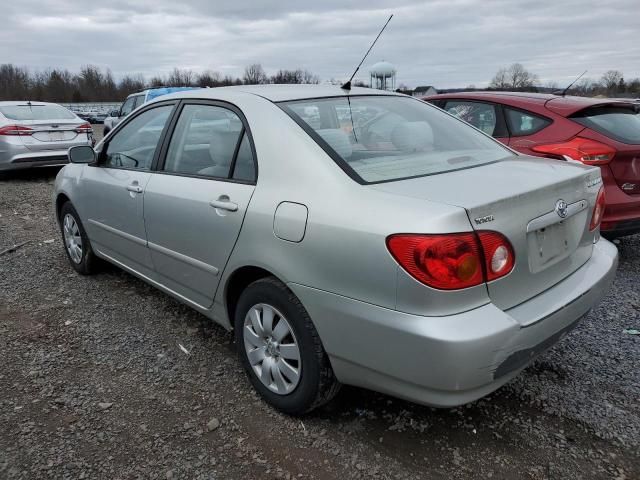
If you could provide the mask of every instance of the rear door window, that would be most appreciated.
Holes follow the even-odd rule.
[[[472,125],[487,134],[496,137],[506,137],[507,135],[501,118],[501,114],[497,105],[489,103],[473,101],[446,101],[444,109],[449,113],[454,115]]]
[[[256,171],[255,162],[249,139],[247,133],[245,132],[239,147],[232,177],[232,179],[250,182],[256,182]]]
[[[630,106],[602,106],[600,107],[593,107],[578,113],[571,119],[606,136],[627,144],[640,144],[640,114],[637,108]]]
[[[504,109],[511,136],[524,136],[536,133],[550,125],[552,121],[544,117],[526,111],[514,109],[505,106]]]
[[[239,142],[243,133],[243,126],[241,120],[233,111],[219,106],[207,105],[188,104],[183,108],[171,139],[167,153],[164,167],[165,171],[183,174],[221,178],[229,178],[233,160],[239,147]]]

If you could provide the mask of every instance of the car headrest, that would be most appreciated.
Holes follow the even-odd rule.
[[[432,127],[426,122],[418,121],[416,122],[403,122],[396,125],[391,134],[391,141],[398,150],[405,152],[416,152],[424,150],[433,144],[434,137]]]
[[[347,134],[342,129],[320,129],[315,131],[322,137],[322,139],[326,142],[344,159],[350,158],[353,152],[351,143]]]
[[[229,166],[231,163],[238,138],[238,132],[229,132],[227,135],[219,132],[212,132],[209,148],[211,159],[216,166]]]

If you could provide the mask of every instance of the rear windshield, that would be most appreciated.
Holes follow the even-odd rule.
[[[573,120],[606,136],[627,144],[640,144],[640,114],[637,109],[632,106],[607,106],[605,107],[593,107],[580,112],[572,117]]]
[[[390,181],[435,174],[486,164],[507,158],[514,154],[497,142],[461,121],[424,102],[407,97],[393,96],[353,96],[286,102],[280,103],[283,109],[307,131],[348,174],[361,183],[372,183]]]
[[[0,112],[7,118],[11,120],[25,121],[28,120],[47,120],[70,119],[74,119],[75,115],[70,111],[65,108],[58,105],[25,105],[0,106]]]

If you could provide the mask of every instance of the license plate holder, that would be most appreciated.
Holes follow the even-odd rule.
[[[48,136],[50,141],[61,141],[65,139],[65,133],[61,131],[51,131],[53,132],[48,132]]]
[[[569,248],[569,242],[566,222],[562,221],[557,223],[535,231],[530,233],[534,238],[533,243],[535,247],[532,257],[534,270],[538,270],[557,259],[564,257]]]

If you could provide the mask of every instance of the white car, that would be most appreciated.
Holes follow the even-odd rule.
[[[104,120],[103,133],[105,137],[121,120],[138,107],[160,96],[181,91],[196,89],[198,87],[163,87],[159,88],[148,89],[141,92],[129,95],[118,110],[112,110]]]

